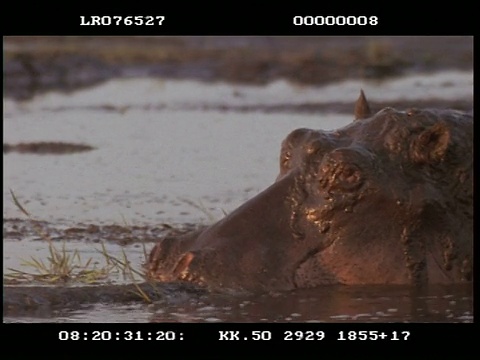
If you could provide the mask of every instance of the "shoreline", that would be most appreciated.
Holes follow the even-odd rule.
[[[265,84],[278,79],[284,79],[298,84],[321,85],[352,78],[367,79],[383,79],[407,74],[426,73],[450,69],[473,71],[473,37],[436,37],[418,36],[391,37],[379,36],[340,37],[248,37],[244,36],[195,37],[4,37],[4,96],[18,100],[27,100],[38,94],[52,90],[71,91],[95,85],[116,78],[147,77],[170,79],[191,79],[209,82],[220,81],[242,84]]]

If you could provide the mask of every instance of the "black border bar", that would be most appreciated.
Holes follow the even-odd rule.
[[[474,35],[474,3],[457,7],[436,3],[434,8],[423,6],[417,9],[405,4],[384,3],[384,6],[353,5],[349,3],[332,5],[323,5],[313,4],[307,7],[276,3],[255,7],[241,3],[209,6],[203,2],[194,5],[176,2],[173,8],[171,3],[167,6],[147,6],[141,9],[137,7],[122,8],[97,4],[90,8],[84,5],[75,7],[71,2],[27,5],[20,2],[4,8],[2,12],[3,35],[150,35],[154,36],[173,35],[351,35]],[[135,16],[145,18],[151,16],[164,16],[162,25],[136,25],[130,22]],[[368,23],[364,25],[319,25],[328,16],[330,23],[350,17],[350,24],[361,17],[368,19]],[[300,19],[307,17],[316,20],[318,25],[299,25]],[[100,17],[105,25],[82,25],[82,23],[92,23],[92,17]],[[294,22],[294,17],[299,17],[296,26]],[[378,21],[370,21],[374,17]]]

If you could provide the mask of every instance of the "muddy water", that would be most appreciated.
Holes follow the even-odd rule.
[[[276,176],[280,141],[292,130],[301,127],[333,129],[351,122],[351,113],[308,113],[261,111],[262,106],[291,105],[338,102],[353,103],[360,87],[365,90],[370,100],[379,102],[402,101],[413,107],[415,102],[427,99],[472,101],[473,77],[469,72],[446,72],[431,75],[406,77],[381,82],[347,81],[322,87],[297,86],[284,81],[277,81],[265,86],[245,86],[187,81],[165,81],[149,79],[114,80],[93,88],[68,94],[48,93],[27,102],[4,101],[4,143],[55,141],[86,144],[96,148],[91,151],[65,155],[44,155],[11,153],[4,155],[4,274],[9,268],[23,269],[22,259],[47,257],[48,247],[11,199],[10,188],[18,199],[60,245],[64,239],[67,252],[78,251],[84,259],[103,262],[99,242],[104,242],[108,252],[119,257],[124,250],[133,266],[139,268],[144,259],[141,241],[149,250],[166,225],[207,224],[219,219],[269,185]],[[249,297],[210,294],[198,296],[170,296],[151,305],[106,303],[83,304],[74,308],[49,308],[20,316],[7,314],[3,321],[101,321],[110,322],[181,321],[422,321],[473,322],[471,289],[463,287],[432,287],[415,293],[411,288],[385,287],[326,287],[318,289]],[[111,233],[114,226],[148,229],[135,234]],[[127,280],[118,274],[111,274],[105,283],[122,284]],[[97,226],[101,231],[81,231]]]
[[[299,290],[285,293],[274,293],[257,296],[230,296],[215,294],[196,296],[182,294],[174,295],[149,305],[138,303],[121,304],[100,302],[95,304],[85,304],[72,309],[67,306],[61,309],[44,306],[21,316],[6,315],[3,319],[7,322],[187,322],[211,323],[216,322],[404,322],[473,322],[473,302],[471,289],[465,286],[445,287],[433,287],[419,291],[415,291],[408,287],[398,286],[363,286],[339,287],[341,286]]]

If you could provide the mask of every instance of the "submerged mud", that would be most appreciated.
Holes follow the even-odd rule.
[[[166,223],[147,226],[131,225],[107,224],[103,225],[79,223],[74,226],[54,224],[44,221],[17,219],[3,219],[3,237],[4,241],[21,241],[24,239],[30,239],[33,241],[45,241],[43,234],[48,234],[48,238],[54,242],[58,242],[79,241],[96,243],[101,242],[108,242],[120,245],[127,245],[137,243],[149,243],[157,241],[160,238],[167,236],[177,236],[204,228],[206,225],[198,224],[189,224],[187,223],[175,226]]]
[[[96,149],[90,145],[82,144],[78,144],[59,142],[32,142],[28,143],[23,143],[13,144],[3,143],[3,152],[4,154],[12,152],[15,152],[23,154],[53,154],[58,155],[75,153],[89,151]]]
[[[4,296],[3,311],[3,316],[26,316],[41,312],[45,313],[54,311],[60,309],[67,309],[72,310],[77,309],[83,306],[98,303],[124,304],[127,303],[142,303],[159,302],[173,296],[178,297],[186,296],[191,297],[205,294],[205,290],[189,284],[148,283],[144,282],[139,284],[113,285],[81,286],[76,287],[54,286],[30,286],[24,287],[8,286],[4,286],[3,292]]]

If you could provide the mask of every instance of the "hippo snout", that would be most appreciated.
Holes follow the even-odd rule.
[[[252,289],[268,289],[281,287],[287,289],[295,287],[293,278],[294,268],[298,259],[298,250],[305,251],[305,244],[297,248],[294,243],[299,241],[291,230],[292,189],[295,185],[295,177],[287,175],[216,223],[197,233],[174,238],[168,237],[159,242],[152,251],[147,266],[148,273],[152,278],[162,281],[188,280],[207,284],[212,287]]]

